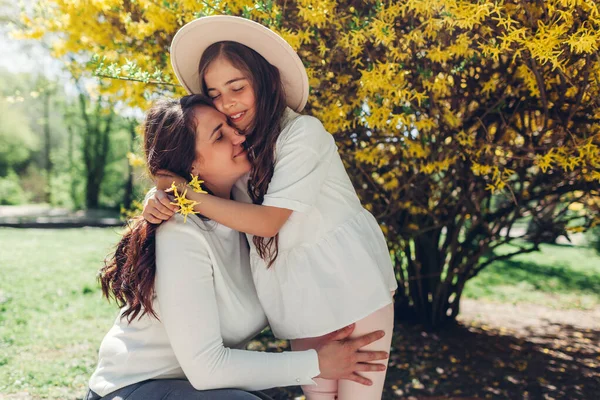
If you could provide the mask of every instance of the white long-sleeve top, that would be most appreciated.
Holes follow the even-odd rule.
[[[180,214],[158,227],[156,238],[156,267],[154,308],[160,320],[146,315],[129,323],[120,314],[100,345],[98,366],[88,383],[92,390],[102,396],[134,383],[149,379],[187,378],[196,389],[237,388],[249,390],[258,390],[279,386],[315,384],[311,378],[320,374],[317,353],[313,350],[297,352],[271,353],[249,351],[238,349],[266,326],[266,317],[259,303],[250,271],[247,242],[241,233],[211,221],[203,221],[191,215],[185,224]]]

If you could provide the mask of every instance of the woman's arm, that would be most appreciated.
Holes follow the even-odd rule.
[[[163,224],[157,232],[156,245],[156,259],[157,265],[155,285],[160,317],[169,338],[171,346],[185,374],[195,388],[201,390],[232,387],[253,390],[258,390],[271,387],[304,384],[312,384],[312,378],[319,374],[318,354],[314,351],[287,353],[265,353],[225,348],[221,334],[219,312],[217,305],[212,265],[207,242],[193,221],[189,221],[184,225],[177,215],[176,218]]]
[[[195,388],[201,390],[220,388],[240,388],[248,390],[259,390],[272,387],[281,386],[313,384],[312,378],[317,376],[328,379],[346,379],[369,385],[369,380],[356,373],[363,371],[381,371],[385,369],[383,365],[368,363],[371,361],[385,359],[388,353],[380,352],[358,351],[364,346],[381,338],[384,332],[379,331],[354,339],[347,339],[352,329],[341,329],[332,340],[315,350],[293,352],[271,353],[232,349],[225,347],[221,336],[219,312],[217,305],[212,266],[208,244],[193,220],[183,225],[180,216],[164,224],[157,230],[156,253],[157,266],[155,284],[159,312],[173,350],[186,376]]]

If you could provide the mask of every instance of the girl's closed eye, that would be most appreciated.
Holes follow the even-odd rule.
[[[219,131],[218,134],[217,139],[216,137],[215,141],[219,141],[222,140],[223,136],[222,131]]]
[[[243,90],[246,86],[243,86],[239,88],[233,88],[232,90],[235,92],[239,92]]]

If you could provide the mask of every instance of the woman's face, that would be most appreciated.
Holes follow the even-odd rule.
[[[217,109],[228,117],[233,125],[240,131],[245,131],[251,126],[255,116],[255,107],[256,101],[253,88],[252,83],[248,76],[232,65],[230,61],[221,56],[217,58],[208,65],[203,78],[207,88],[207,94],[213,101]]]
[[[194,111],[197,125],[196,132],[196,159],[193,164],[192,172],[200,176],[211,190],[231,185],[250,170],[251,166],[245,150],[242,145],[246,138],[239,134],[236,129],[230,126],[226,116],[210,106],[197,106]]]

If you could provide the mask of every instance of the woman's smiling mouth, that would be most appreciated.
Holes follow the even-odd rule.
[[[245,153],[247,151],[243,148],[236,154],[235,154],[233,158],[236,158],[241,155]]]

